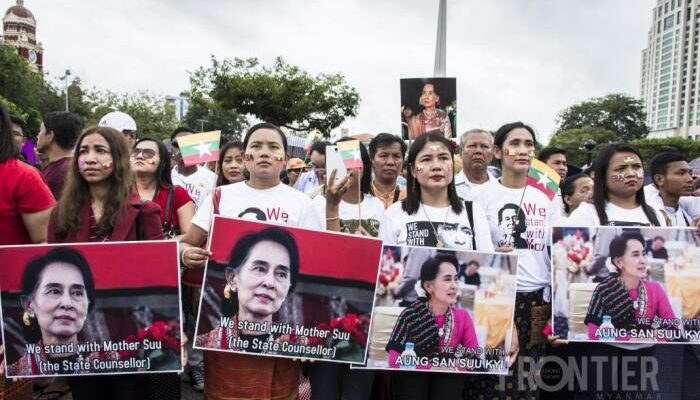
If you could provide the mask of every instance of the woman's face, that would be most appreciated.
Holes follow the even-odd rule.
[[[286,248],[278,243],[270,241],[262,241],[253,246],[238,272],[233,278],[233,284],[237,290],[240,311],[245,315],[251,315],[270,317],[279,310],[287,295],[291,284],[290,256]]]
[[[282,141],[278,132],[271,129],[262,128],[257,130],[250,136],[244,156],[245,162],[245,168],[249,171],[251,178],[264,179],[268,179],[276,177],[279,179],[280,172],[284,167],[286,157]]]
[[[230,183],[236,183],[244,180],[243,173],[244,166],[243,161],[243,152],[238,148],[233,147],[227,150],[224,156],[222,164],[222,171],[226,180]]]
[[[606,177],[606,186],[609,193],[619,197],[625,198],[634,197],[637,192],[642,188],[644,181],[644,174],[642,161],[636,154],[629,152],[618,152],[612,156],[609,162]]]
[[[108,178],[114,172],[113,159],[110,146],[106,139],[98,133],[93,133],[84,137],[78,148],[78,163],[79,173],[88,184],[93,184],[101,182]]]
[[[436,93],[433,84],[426,84],[423,88],[420,100],[423,107],[427,109],[435,109],[439,101],[439,97]]]
[[[593,180],[587,177],[583,177],[576,180],[574,184],[574,193],[569,196],[565,196],[564,200],[569,206],[572,213],[582,202],[586,202],[590,203],[592,201],[593,193]]]
[[[457,300],[458,287],[456,267],[452,263],[444,262],[440,264],[438,273],[435,279],[427,283],[426,284],[426,290],[430,295],[430,299],[434,301],[438,301],[442,303],[451,304],[455,304]]]
[[[529,170],[530,164],[535,152],[535,142],[531,133],[526,128],[515,128],[507,134],[502,146],[494,148],[494,155],[501,160],[502,169],[508,169],[518,173],[525,173]]]
[[[412,167],[412,172],[421,187],[428,189],[442,189],[447,187],[453,178],[453,161],[451,152],[445,145],[440,142],[427,141],[424,147],[418,152],[413,166]]]
[[[647,277],[647,261],[645,253],[644,245],[637,240],[631,239],[627,241],[625,252],[622,257],[617,257],[614,261],[614,263],[620,270],[621,275],[641,279]]]
[[[144,174],[155,174],[158,168],[160,161],[158,147],[155,142],[148,140],[139,143],[133,148],[130,157],[131,168],[135,173]]]
[[[54,343],[61,340],[74,339],[82,329],[86,319],[89,304],[87,294],[82,275],[77,267],[68,263],[57,262],[47,265],[41,274],[39,283],[27,306],[27,311],[35,316],[39,325],[42,334],[42,338],[45,343]]]

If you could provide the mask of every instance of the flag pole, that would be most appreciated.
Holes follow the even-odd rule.
[[[361,185],[362,175],[364,172],[364,170],[359,168],[357,176],[358,190],[358,233],[360,233],[361,235],[362,229],[362,221],[361,206],[362,198]]]

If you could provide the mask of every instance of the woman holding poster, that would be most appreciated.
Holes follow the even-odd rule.
[[[214,213],[232,217],[243,217],[249,215],[258,215],[260,219],[284,225],[318,229],[322,229],[321,221],[310,199],[302,193],[280,182],[280,173],[286,164],[287,144],[286,136],[277,126],[267,123],[253,125],[247,132],[243,141],[245,166],[250,175],[249,180],[218,187],[203,203],[193,219],[193,226],[181,242],[181,262],[187,268],[202,268],[211,253],[199,247],[206,240]],[[297,397],[299,382],[299,363],[288,359],[216,352],[205,352],[205,395],[207,399],[252,398],[268,398],[291,399]]]
[[[455,306],[459,287],[457,275],[459,262],[453,254],[439,254],[423,263],[420,274],[420,286],[424,293],[418,300],[408,305],[398,317],[386,348],[389,354],[389,364],[391,368],[414,367],[420,369],[430,369],[433,361],[445,362],[444,360],[460,357],[458,347],[467,350],[462,353],[465,359],[470,350],[479,347],[473,322],[467,311]],[[406,349],[406,343],[412,343],[417,357],[426,359],[427,363],[416,363],[402,354]]]
[[[407,155],[407,195],[404,200],[389,207],[380,229],[380,236],[386,244],[393,244],[430,247],[442,247],[459,250],[493,251],[494,247],[488,234],[489,229],[485,213],[477,203],[464,202],[458,197],[454,182],[454,165],[450,142],[444,136],[428,133],[418,137],[412,144]],[[392,376],[397,398],[456,398],[461,396],[465,380],[464,376],[455,374],[420,374],[396,373]],[[416,300],[415,292],[411,289],[422,272],[407,270],[397,289],[407,293],[402,299],[409,302]],[[401,287],[407,285],[412,286],[407,291]],[[450,224],[450,229],[445,229],[444,225]],[[460,232],[452,236],[451,232]]]
[[[661,286],[657,283],[646,280],[648,272],[644,238],[640,233],[632,232],[625,232],[613,239],[610,245],[610,260],[618,272],[612,274],[597,286],[592,296],[584,322],[588,327],[589,340],[601,340],[601,325],[608,319],[606,329],[612,323],[612,330],[606,333],[606,337],[612,340],[630,340],[630,329],[637,330],[659,328],[651,325],[654,318],[658,317],[666,321],[675,319],[669,300]],[[640,320],[645,320],[650,323],[639,324]],[[626,332],[625,336],[617,335],[617,333]]]
[[[85,130],[77,140],[70,168],[62,195],[51,216],[48,233],[48,242],[53,243],[158,240],[163,238],[159,206],[149,201],[142,202],[134,186],[134,178],[129,159],[129,150],[124,136],[116,130],[105,127],[95,127]],[[68,379],[74,400],[93,399],[96,393],[107,399],[146,399],[149,394],[147,375],[130,375],[126,376],[73,377]],[[172,397],[179,396],[179,389]]]
[[[258,327],[270,327],[275,313],[277,313],[296,283],[299,271],[299,252],[296,242],[290,233],[281,228],[271,227],[244,236],[235,244],[225,271],[226,284],[222,301],[222,318],[229,321],[226,327],[220,326],[208,333],[197,337],[197,345],[214,349],[234,349],[262,353],[261,346],[255,346],[258,350],[254,348],[241,348],[240,343],[265,343],[280,340],[267,330],[258,329]],[[240,329],[240,322],[249,325],[249,329]]]

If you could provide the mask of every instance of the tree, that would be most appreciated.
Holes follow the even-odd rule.
[[[288,64],[281,57],[277,58],[271,67],[261,66],[257,58],[227,60],[219,61],[212,55],[211,64],[207,69],[201,67],[191,74],[192,98],[196,99],[208,96],[224,110],[233,110],[242,115],[251,115],[261,120],[297,131],[306,131],[317,129],[328,137],[330,130],[340,125],[346,118],[355,116],[360,99],[357,90],[346,84],[344,76],[337,74],[319,74],[313,77],[298,67]]]
[[[597,127],[606,129],[616,133],[619,141],[628,141],[646,137],[649,131],[645,121],[646,115],[641,101],[624,94],[611,94],[603,97],[596,98],[573,105],[564,110],[559,114],[557,122],[558,128],[555,134],[564,131],[587,127]]]
[[[231,110],[222,109],[219,104],[210,99],[204,98],[197,98],[190,101],[187,112],[184,118],[184,123],[191,128],[200,131],[221,130],[222,136],[230,140],[241,140],[241,132],[247,124],[247,119]]]
[[[42,76],[30,71],[27,61],[17,54],[17,50],[12,46],[0,43],[0,101],[10,109],[12,113],[25,120],[29,130],[30,136],[37,133],[42,120],[42,115],[49,111],[54,111],[61,100],[60,92],[43,80]]]
[[[639,149],[643,159],[647,165],[657,150],[662,146],[672,146],[678,149],[688,161],[690,161],[700,156],[700,141],[686,139],[678,137],[673,138],[639,139],[635,140],[629,143]]]
[[[178,126],[178,122],[174,105],[168,103],[165,99],[143,91],[135,94],[119,94],[109,91],[84,92],[87,102],[92,105],[92,112],[87,122],[88,125],[96,124],[100,118],[109,112],[117,110],[127,113],[135,120],[140,137],[150,137],[160,140],[169,138],[172,131]]]
[[[551,139],[549,143],[550,146],[560,148],[566,151],[567,159],[568,163],[575,166],[584,166],[588,161],[588,153],[583,146],[586,141],[592,140],[597,144],[591,153],[594,160],[601,148],[608,144],[617,140],[617,133],[611,130],[599,127],[586,126],[586,127],[558,131]]]

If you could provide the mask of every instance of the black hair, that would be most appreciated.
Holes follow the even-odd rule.
[[[169,187],[173,185],[172,181],[170,168],[171,160],[170,154],[163,143],[155,139],[146,137],[140,139],[135,143],[134,148],[140,143],[146,141],[150,141],[155,143],[158,149],[158,155],[160,160],[155,173],[158,191],[162,185]]]
[[[195,131],[188,127],[182,126],[177,128],[171,133],[170,138],[173,147],[179,147],[176,140],[176,136],[181,133],[185,132],[190,133],[195,133]]]
[[[665,243],[667,241],[661,236],[656,236],[652,239],[652,243],[653,242],[657,240],[660,240]]]
[[[420,285],[426,293],[426,296],[429,300],[430,295],[424,286],[426,282],[432,281],[437,278],[441,264],[445,262],[449,263],[455,266],[455,270],[459,272],[459,262],[456,256],[451,253],[438,253],[435,257],[429,258],[422,265],[420,272]]]
[[[395,143],[399,143],[403,160],[407,150],[407,146],[405,142],[399,137],[395,135],[388,133],[379,133],[370,141],[368,146],[369,150],[370,159],[374,159],[374,157],[378,151],[379,147],[388,147]]]
[[[231,149],[239,149],[244,154],[244,150],[243,143],[239,141],[233,141],[231,142],[227,142],[220,150],[219,158],[218,163],[218,174],[216,184],[217,187],[223,185],[231,183],[226,179],[223,169],[223,163],[226,153]]]
[[[480,263],[476,260],[470,260],[470,261],[466,263],[466,266],[472,265],[476,265],[478,269],[479,266],[480,268]]]
[[[652,158],[658,154],[667,152],[671,152],[680,153],[680,151],[677,146],[667,145],[662,145],[655,148],[654,149],[652,153]]]
[[[246,148],[247,150],[248,143],[251,135],[256,131],[260,129],[269,129],[274,131],[279,134],[282,142],[284,153],[286,154],[288,149],[287,140],[286,136],[282,130],[277,126],[273,124],[264,122],[253,125],[249,128],[246,133],[244,137],[243,144],[244,152]],[[325,153],[325,147],[324,150]]]
[[[28,129],[25,120],[19,117],[14,115],[10,115],[10,121],[11,123],[19,126],[22,131],[25,138],[28,134]]]
[[[2,104],[0,104],[0,162],[5,161],[9,159],[18,157],[20,152],[13,139],[12,134],[11,122],[9,113],[6,107]]]
[[[526,217],[524,212],[521,207],[516,204],[512,203],[506,203],[498,212],[498,223],[502,222],[502,215],[505,210],[511,209],[515,211],[517,218],[517,224],[513,232],[515,234],[520,234],[526,232],[527,228],[526,221]]]
[[[625,143],[615,143],[608,145],[601,150],[593,164],[594,178],[593,204],[595,207],[601,225],[607,225],[609,221],[605,209],[608,200],[607,187],[607,173],[610,161],[616,153],[627,152],[637,155],[643,163],[643,159],[637,148]],[[659,221],[653,209],[645,202],[644,189],[642,186],[635,195],[636,203],[641,206],[650,223],[655,226],[660,226]]]
[[[360,185],[361,193],[369,195],[371,193],[372,171],[372,165],[370,157],[367,149],[364,144],[360,140],[359,144],[361,157],[363,165],[363,170],[362,175],[360,181]],[[355,139],[349,137],[345,137],[336,141],[336,144],[340,142],[350,141]]]
[[[520,128],[526,129],[532,136],[533,142],[537,145],[536,135],[534,131],[530,126],[523,123],[523,122],[518,121],[516,122],[508,123],[501,126],[496,132],[494,136],[494,145],[502,148],[505,141],[509,133],[515,129]]]
[[[53,132],[56,144],[63,150],[69,150],[73,148],[77,139],[80,135],[83,127],[80,117],[74,113],[62,111],[56,111],[45,114],[43,122],[46,132]]]
[[[673,151],[667,151],[665,152],[661,152],[652,157],[650,164],[650,172],[652,180],[654,183],[654,178],[657,174],[665,176],[668,164],[674,162],[686,161],[685,157],[681,153]]]
[[[565,196],[572,196],[575,192],[576,181],[582,178],[590,178],[588,174],[583,173],[579,173],[568,177],[563,180],[561,187],[561,195],[564,206],[565,212],[568,214],[570,211],[570,207],[565,200]]]
[[[625,253],[628,241],[631,240],[636,240],[640,242],[644,248],[645,244],[645,240],[641,233],[634,231],[626,231],[620,235],[615,237],[611,242],[609,246],[609,255],[611,263],[620,271],[620,269],[614,262],[614,258],[622,257]]]
[[[320,154],[325,156],[326,154],[326,146],[332,145],[331,144],[331,143],[327,141],[317,141],[312,144],[310,149],[309,154],[313,153],[314,151]],[[345,140],[353,140],[353,138],[348,138]]]
[[[545,148],[541,150],[537,158],[538,160],[543,162],[546,163],[552,155],[561,154],[565,156],[566,156],[566,152],[562,149],[554,147],[545,147]]]
[[[82,276],[85,290],[88,301],[88,313],[94,308],[95,298],[95,285],[93,276],[89,264],[83,254],[77,250],[69,247],[59,247],[49,250],[46,254],[32,258],[26,266],[22,275],[20,296],[23,299],[29,300],[34,294],[37,289],[45,268],[51,264],[56,263],[64,263],[72,265],[76,267]],[[34,343],[41,339],[41,332],[38,324],[31,320],[31,324],[25,328],[30,343]]]
[[[421,189],[411,170],[414,165],[418,154],[425,146],[429,142],[438,142],[444,145],[449,153],[454,167],[454,156],[451,150],[451,142],[441,134],[426,133],[415,139],[410,147],[406,161],[407,169],[407,193],[406,198],[402,200],[402,210],[411,215],[416,213],[419,209],[421,201]],[[457,194],[453,177],[448,186],[447,191],[449,201],[453,211],[458,215],[462,212],[464,205]]]
[[[259,231],[250,233],[243,236],[237,241],[232,250],[226,268],[231,269],[238,273],[241,267],[248,256],[252,248],[257,244],[266,241],[277,243],[284,247],[288,251],[290,262],[290,286],[288,294],[292,292],[297,282],[299,274],[300,264],[299,250],[294,237],[291,233],[284,229],[279,227],[269,227]],[[223,316],[231,317],[238,313],[238,301],[237,297],[234,293],[230,299],[222,298],[222,312]]]

